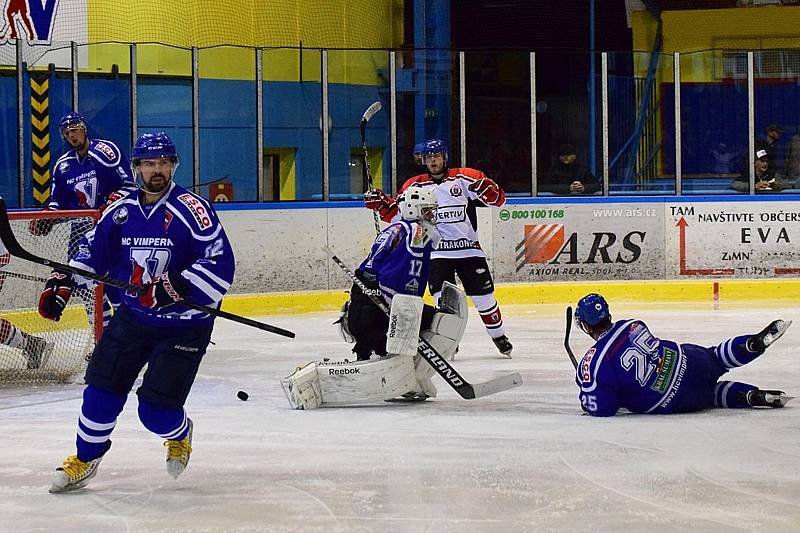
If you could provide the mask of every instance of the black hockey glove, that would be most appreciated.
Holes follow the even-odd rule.
[[[38,308],[39,313],[43,318],[55,321],[59,321],[62,314],[71,296],[75,283],[71,274],[61,272],[54,270],[46,282],[45,287],[40,296]]]
[[[168,272],[163,274],[155,280],[144,286],[143,291],[139,297],[139,303],[143,306],[155,310],[159,310],[184,300],[188,292],[187,283],[179,273],[170,273]]]

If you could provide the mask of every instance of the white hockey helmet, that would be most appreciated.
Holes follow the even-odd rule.
[[[412,185],[400,194],[397,200],[398,209],[403,219],[409,221],[420,221],[435,222],[436,216],[436,211],[438,206],[436,198],[432,190],[414,185]]]

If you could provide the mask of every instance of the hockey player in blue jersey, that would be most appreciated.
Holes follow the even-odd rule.
[[[380,289],[387,305],[391,306],[391,298],[397,293],[423,296],[427,284],[430,266],[430,254],[439,237],[435,225],[437,203],[432,191],[417,187],[409,187],[398,199],[398,207],[401,217],[378,234],[369,254],[357,269],[356,274],[370,289]],[[352,288],[346,319],[347,328],[355,340],[353,351],[359,360],[367,360],[374,354],[381,356],[386,355],[386,334],[390,320],[355,283]],[[429,324],[433,308],[427,305],[423,315],[423,329]]]
[[[56,493],[82,488],[95,475],[99,463],[111,446],[110,436],[136,379],[146,364],[147,368],[137,393],[139,418],[146,428],[166,440],[168,473],[177,479],[189,461],[192,439],[192,424],[183,407],[211,337],[213,316],[181,306],[183,300],[217,307],[233,281],[234,257],[226,235],[212,206],[202,198],[177,185],[172,178],[178,166],[178,156],[174,145],[165,133],[141,135],[132,150],[133,169],[140,188],[124,196],[107,208],[96,227],[83,238],[78,251],[69,263],[86,270],[142,286],[140,293],[116,291],[121,304],[92,354],[86,373],[86,382],[77,433],[77,453],[68,457],[55,473],[50,491]],[[75,285],[87,281],[54,271],[40,298],[39,313],[46,318],[58,320]]]
[[[125,186],[133,185],[133,180],[128,159],[113,142],[101,139],[90,139],[88,135],[88,127],[84,118],[76,112],[70,112],[63,117],[59,124],[60,133],[71,148],[55,161],[52,177],[51,195],[47,208],[57,210],[96,209],[103,207],[111,194]]]
[[[762,390],[755,386],[742,382],[719,380],[728,370],[750,363],[782,336],[791,323],[781,320],[774,320],[758,334],[738,336],[709,348],[687,343],[682,344],[654,337],[641,320],[623,320],[612,322],[608,303],[601,295],[592,293],[578,301],[575,313],[575,321],[579,327],[596,341],[579,362],[576,377],[580,392],[579,396],[583,410],[593,416],[613,416],[621,407],[635,413],[665,414],[697,411],[712,407],[735,408],[762,407],[783,407],[790,398],[782,391]]]
[[[101,209],[135,187],[128,159],[115,143],[107,140],[89,138],[86,120],[78,112],[69,112],[59,121],[59,129],[63,138],[71,148],[57,159],[52,172],[50,200],[47,205],[48,210],[62,210]],[[29,229],[31,234],[39,236],[47,235],[55,224],[61,223],[60,219],[42,219],[30,221]],[[111,315],[111,303],[104,297],[103,308],[103,322],[105,328]],[[70,236],[69,250],[84,235],[74,226]],[[88,298],[85,303],[88,310],[94,303]],[[89,312],[90,320],[93,320],[93,314]],[[118,302],[112,298],[115,306]]]

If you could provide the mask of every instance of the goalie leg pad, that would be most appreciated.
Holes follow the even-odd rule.
[[[466,296],[463,291],[446,281],[440,299],[439,309],[433,317],[430,327],[421,332],[421,336],[443,357],[449,360],[454,356],[465,330],[468,316],[468,310]]]
[[[280,382],[292,407],[296,409],[312,409],[317,407],[357,405],[379,402],[397,397],[410,392],[420,392],[420,387],[417,380],[413,357],[401,355],[393,355],[377,359],[364,361],[333,361],[313,362],[299,368],[290,376]]]
[[[424,304],[422,298],[410,295],[397,294],[392,299],[386,347],[388,354],[398,354],[412,356],[416,354]]]
[[[317,363],[311,362],[296,369],[293,374],[282,380],[280,382],[285,394],[292,408],[300,410],[319,408],[322,404],[322,397],[317,370]]]

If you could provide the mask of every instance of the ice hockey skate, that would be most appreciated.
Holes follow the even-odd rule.
[[[63,462],[62,466],[58,467],[54,473],[51,486],[49,490],[50,493],[61,493],[76,490],[84,487],[96,475],[98,467],[105,453],[96,458],[86,462],[82,461],[75,455],[71,455]],[[111,441],[107,441],[107,446],[106,451],[111,447]]]
[[[27,359],[27,369],[37,369],[45,366],[53,350],[54,344],[48,342],[44,339],[40,337],[29,335],[26,339],[25,345],[23,351]]]
[[[783,391],[773,390],[764,390],[756,389],[747,393],[747,403],[752,407],[763,407],[782,408],[794,397],[787,396]]]
[[[179,477],[185,469],[189,461],[192,449],[191,444],[192,440],[193,422],[188,418],[188,432],[185,438],[179,441],[170,440],[164,441],[164,446],[167,447],[167,457],[166,459],[167,471],[175,480]]]
[[[500,352],[508,358],[510,359],[513,348],[513,346],[505,335],[500,336],[492,339],[495,345]]]
[[[760,332],[749,339],[746,344],[747,350],[754,353],[758,353],[762,352],[781,337],[792,323],[791,321],[775,320]]]

